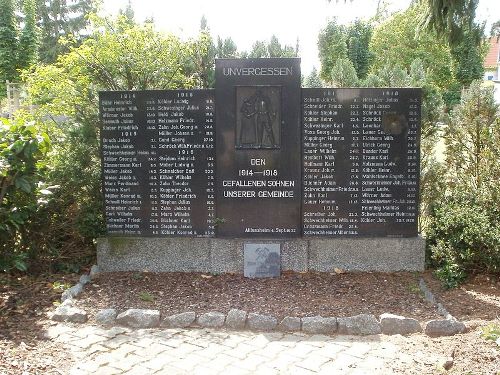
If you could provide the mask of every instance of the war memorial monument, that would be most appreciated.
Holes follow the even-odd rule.
[[[216,61],[216,89],[189,90],[113,91],[100,93],[103,195],[108,235],[98,240],[98,263],[103,271],[137,270],[162,271],[243,272],[249,276],[279,275],[280,270],[308,271],[331,271],[335,269],[392,271],[403,270],[422,270],[424,266],[424,240],[418,236],[419,160],[421,90],[416,88],[301,88],[300,58],[282,58],[278,59],[221,59]]]

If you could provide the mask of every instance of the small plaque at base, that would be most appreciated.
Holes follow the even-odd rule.
[[[280,243],[248,243],[244,245],[244,276],[250,278],[279,277],[281,270]]]

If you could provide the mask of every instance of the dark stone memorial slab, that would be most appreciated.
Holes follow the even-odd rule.
[[[110,235],[149,236],[176,236],[209,237],[214,235],[213,221],[215,214],[214,177],[215,172],[214,127],[214,90],[166,90],[162,91],[126,91],[100,92],[100,101],[103,187],[107,228]]]
[[[421,90],[409,88],[387,89],[355,88],[349,89],[302,89],[303,128],[303,236],[341,236],[404,237],[417,236],[418,203]]]
[[[217,237],[245,237],[250,238],[261,237],[284,238],[301,236],[301,187],[300,102],[300,58],[286,59],[224,59],[216,60],[216,155]]]

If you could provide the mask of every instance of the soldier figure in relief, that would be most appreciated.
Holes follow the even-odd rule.
[[[276,113],[272,107],[271,100],[263,93],[261,89],[258,89],[255,94],[251,96],[244,101],[240,110],[243,115],[248,119],[253,119],[253,121],[248,122],[245,127],[243,123],[242,124],[240,134],[239,144],[249,147],[264,148],[272,148],[277,147],[273,130],[273,123],[276,117]],[[248,125],[253,125],[251,130]]]

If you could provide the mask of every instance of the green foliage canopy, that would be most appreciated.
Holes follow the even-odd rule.
[[[456,286],[468,273],[480,271],[493,272],[500,272],[500,188],[498,184],[500,177],[500,123],[498,107],[495,103],[492,88],[482,86],[482,81],[474,81],[462,96],[460,104],[453,110],[445,130],[444,137],[446,144],[445,154],[446,158],[440,178],[444,183],[431,208],[431,221],[428,232],[428,241],[434,265],[438,267],[438,274],[448,286]]]
[[[17,36],[17,28],[14,11],[13,0],[0,0],[0,82],[0,98],[6,96],[5,81],[7,80],[12,81],[17,78],[16,65],[17,67],[17,51],[18,47]]]
[[[319,56],[321,63],[321,76],[324,80],[329,81],[331,77],[332,70],[338,59],[346,58],[350,60],[356,72],[358,78],[363,79],[367,76],[371,62],[372,56],[369,46],[373,30],[373,26],[368,22],[357,20],[347,26],[339,25],[335,19],[328,23],[326,27],[320,33],[318,37],[318,42]]]
[[[86,29],[90,24],[87,16],[96,10],[96,2],[85,0],[37,0],[37,20],[41,29],[41,37],[39,49],[39,56],[41,61],[45,63],[51,63],[55,61],[58,55],[68,51],[67,47],[63,44],[59,43],[61,37],[71,35],[77,43],[80,43],[88,37]]]
[[[40,185],[41,171],[44,167],[43,160],[50,147],[50,142],[47,134],[42,132],[33,122],[26,122],[21,119],[10,121],[6,119],[0,119],[0,271],[7,271],[13,267],[22,270],[26,270],[27,266],[24,260],[29,249],[26,245],[26,232],[24,227],[30,220],[31,216],[36,210],[39,205],[45,203],[41,196],[52,194],[49,189],[45,189]]]
[[[378,71],[389,65],[397,66],[409,71],[413,61],[419,58],[428,74],[428,79],[444,92],[453,83],[452,64],[452,56],[447,43],[433,32],[424,30],[417,33],[419,22],[418,17],[423,11],[422,6],[413,5],[404,12],[397,13],[375,29],[371,39],[370,48],[373,54],[372,71]]]

